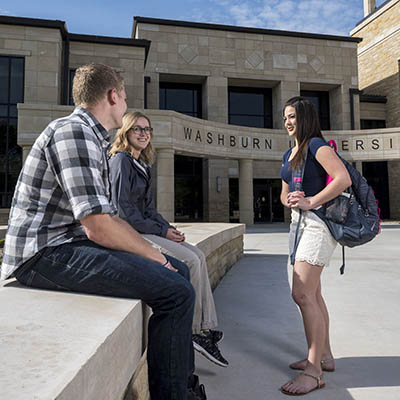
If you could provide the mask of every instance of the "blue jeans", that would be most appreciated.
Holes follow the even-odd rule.
[[[185,264],[170,256],[166,256],[179,273],[174,272],[147,259],[127,252],[112,250],[98,245],[88,240],[84,240],[53,247],[48,247],[42,250],[18,269],[15,274],[18,281],[25,285],[33,287],[54,290],[72,291],[92,294],[140,299],[152,308],[153,313],[149,320],[147,357],[148,363],[149,387],[152,400],[186,400],[188,378],[194,371],[194,358],[191,334],[195,296],[193,288],[189,281],[189,271]]]

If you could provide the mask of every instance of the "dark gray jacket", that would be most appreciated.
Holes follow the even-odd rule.
[[[118,215],[127,222],[139,232],[145,234],[153,234],[164,237],[166,236],[168,229],[172,227],[157,211],[154,205],[154,200],[151,188],[151,168],[147,166],[144,171],[136,164],[133,157],[128,152],[119,152],[111,157],[109,160],[110,178],[112,191],[112,201],[118,210]]]

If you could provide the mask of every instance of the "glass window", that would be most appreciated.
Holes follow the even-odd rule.
[[[4,156],[6,155],[7,143],[7,134],[8,122],[7,118],[0,118],[0,156]],[[0,165],[0,169],[2,172],[3,165],[3,161]],[[0,188],[1,192],[2,188]]]
[[[203,160],[200,158],[175,155],[175,163],[174,167],[175,173],[175,221],[203,221],[203,197],[202,166]]]
[[[386,121],[384,120],[371,120],[361,119],[360,121],[361,125],[361,129],[375,129],[386,128]]]
[[[4,105],[0,105],[0,118],[3,117],[7,117],[8,115],[8,106]]]
[[[202,118],[202,110],[201,106],[202,100],[202,89],[200,84],[186,84],[174,83],[160,82],[159,96],[160,100],[160,109],[177,111],[183,114],[199,118]]]
[[[12,196],[22,164],[22,149],[17,143],[17,104],[24,102],[24,58],[20,57],[12,57],[0,56],[0,207],[10,207]]]
[[[10,103],[15,104],[23,100],[24,86],[24,58],[10,58],[11,65],[10,68],[10,84],[9,88],[10,92]]]
[[[300,92],[300,95],[308,99],[314,106],[319,117],[320,124],[321,130],[330,130],[330,115],[329,96],[329,92],[325,91],[308,91],[304,90]]]
[[[75,105],[74,103],[72,91],[73,83],[73,77],[74,79],[76,69],[70,69],[69,74],[69,100],[68,104],[71,105]]]
[[[230,124],[253,127],[266,128],[272,128],[272,93],[271,89],[259,88],[233,87],[229,87],[228,90],[229,95],[228,99],[229,121]]]

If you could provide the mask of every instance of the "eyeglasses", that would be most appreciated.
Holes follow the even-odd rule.
[[[143,133],[149,136],[153,131],[153,128],[149,127],[145,127],[143,128],[137,125],[136,125],[131,128],[131,130],[137,135]]]

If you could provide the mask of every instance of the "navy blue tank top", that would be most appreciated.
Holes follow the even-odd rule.
[[[303,189],[306,197],[313,196],[322,190],[323,190],[326,185],[326,172],[316,159],[315,156],[319,148],[323,146],[330,146],[323,138],[313,138],[310,140],[303,180]],[[289,169],[290,163],[288,160],[292,151],[292,147],[283,154],[282,167],[280,173],[281,178],[288,184],[290,191],[293,191],[292,174],[292,170]]]

